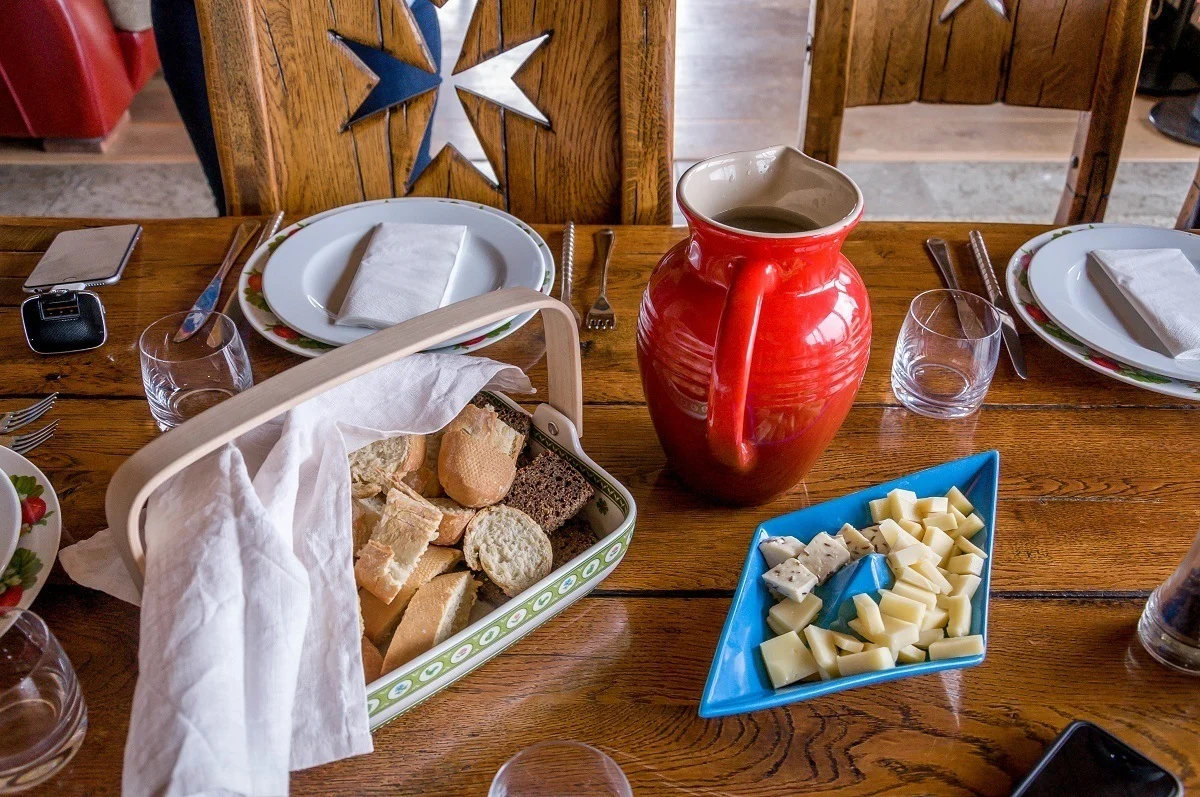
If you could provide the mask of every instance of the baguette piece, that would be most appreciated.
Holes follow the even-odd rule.
[[[534,520],[519,510],[506,505],[495,505],[479,511],[468,525],[463,541],[463,552],[468,566],[475,570],[482,569],[501,589],[507,596],[513,597],[549,574],[552,570],[553,552],[550,539]]]
[[[443,434],[438,462],[438,478],[446,494],[464,506],[477,508],[497,503],[506,495],[516,474],[516,459],[523,446],[525,438],[500,420],[494,410],[468,405],[446,428]]]
[[[365,681],[368,685],[382,675],[383,658],[378,649],[368,638],[364,636],[361,641],[362,659]]]
[[[394,561],[393,548],[370,539],[362,549],[354,567],[355,580],[359,587],[367,591],[385,603],[391,603],[404,584],[407,574],[403,574],[401,566]]]
[[[428,500],[443,513],[437,539],[433,540],[433,545],[448,546],[459,544],[468,524],[476,513],[475,509],[462,506],[452,499],[444,497],[435,497]]]
[[[372,443],[349,454],[352,481],[388,485],[399,479],[399,475],[418,469],[425,461],[425,439],[423,435],[401,435]]]
[[[440,575],[418,589],[410,602],[387,650],[382,669],[386,674],[432,648],[466,626],[476,595],[478,584],[469,572],[461,571]]]
[[[423,497],[432,498],[440,496],[444,494],[436,473],[436,468],[431,468],[423,465],[417,469],[406,474],[402,477],[401,481]]]
[[[366,498],[352,497],[352,513],[353,549],[356,557],[367,543],[380,520],[385,506],[385,500],[380,496],[374,494]]]
[[[532,421],[532,417],[527,413],[521,410],[514,409],[506,404],[493,401],[488,397],[482,394],[478,394],[471,400],[471,404],[481,408],[491,408],[496,412],[500,420],[524,437],[528,437]]]
[[[529,464],[518,469],[510,489],[505,499],[505,503],[523,511],[535,520],[547,534],[551,534],[582,509],[594,495],[594,490],[589,482],[573,468],[567,460],[548,450],[540,452]]]
[[[403,585],[432,540],[436,539],[442,518],[442,512],[402,483],[389,490],[386,503],[380,519],[371,535],[370,540],[391,549],[396,569],[393,576]]]
[[[364,633],[375,645],[383,645],[388,641],[399,623],[406,607],[418,589],[433,578],[450,570],[463,561],[462,552],[456,548],[430,546],[420,558],[416,566],[389,605],[364,589],[359,590],[360,610],[364,627]]]

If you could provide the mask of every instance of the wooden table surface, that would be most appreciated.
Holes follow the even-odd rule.
[[[295,794],[484,794],[495,770],[518,749],[541,739],[574,738],[603,747],[625,769],[637,794],[928,793],[1006,794],[1063,726],[1077,717],[1096,721],[1178,774],[1189,789],[1200,789],[1200,683],[1155,664],[1135,641],[1134,628],[1148,593],[1175,568],[1200,524],[1200,462],[1195,455],[1200,406],[1116,383],[1071,362],[1028,333],[1023,335],[1031,378],[1021,383],[1002,360],[984,409],[973,418],[950,422],[920,418],[899,407],[887,384],[892,348],[910,298],[939,284],[921,246],[931,234],[947,238],[965,264],[968,224],[863,223],[844,248],[869,288],[876,327],[870,369],[848,421],[804,482],[774,504],[750,509],[717,508],[682,490],[666,467],[645,409],[633,350],[639,295],[657,258],[686,231],[666,228],[618,228],[609,287],[619,326],[611,333],[584,333],[585,448],[596,461],[631,489],[640,509],[634,542],[621,566],[594,593],[501,656],[376,733],[374,754],[295,774]],[[953,458],[995,447],[1002,456],[988,656],[982,666],[851,691],[784,708],[715,720],[698,719],[696,706],[750,535],[758,521]],[[152,321],[189,305],[214,271],[238,219],[150,221],[121,283],[100,290],[108,310],[109,342],[91,353],[42,358],[24,346],[18,311],[21,283],[58,231],[101,221],[0,219],[0,412],[58,389],[59,433],[31,456],[53,481],[62,501],[65,544],[102,528],[105,484],[121,461],[157,434],[142,394],[136,347],[138,333]],[[80,674],[92,724],[80,754],[49,786],[65,794],[118,794],[123,749],[137,667],[138,612],[130,605],[73,585],[59,573],[34,606],[58,636]],[[1043,227],[989,224],[982,228],[998,265]],[[599,272],[592,264],[591,228],[578,231],[576,297],[581,309],[594,297]],[[537,357],[537,321],[486,353],[525,366]],[[299,361],[250,332],[249,345],[258,381]],[[554,251],[560,247],[560,229],[541,229]],[[535,384],[545,385],[544,364],[530,370]]]

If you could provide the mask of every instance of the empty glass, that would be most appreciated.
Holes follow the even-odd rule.
[[[920,294],[912,302],[898,337],[893,362],[891,379],[893,391],[902,404],[914,412],[933,418],[946,419],[965,417],[977,411],[982,404],[994,375],[1001,346],[1001,322],[996,308],[982,297],[962,291],[939,289]]]
[[[1200,675],[1200,534],[1197,534],[1190,549],[1174,573],[1151,594],[1139,623],[1138,634],[1143,646],[1158,661],[1179,670],[1195,675]]]
[[[497,773],[491,785],[488,797],[562,797],[567,794],[576,797],[632,797],[631,787],[620,767],[605,753],[584,743],[572,741],[546,741],[527,747],[508,760]]]
[[[26,790],[50,778],[68,763],[81,745],[87,729],[87,710],[75,673],[60,645],[40,617],[26,609],[0,610],[0,794],[10,794]]]
[[[173,339],[188,312],[179,312],[160,319],[143,332],[139,345],[143,384],[153,417],[164,432],[199,414],[227,398],[252,386],[253,380],[249,358],[235,324],[230,318],[218,312],[213,313],[203,327],[187,340],[177,343]]]

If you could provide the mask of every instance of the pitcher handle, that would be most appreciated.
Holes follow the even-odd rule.
[[[778,267],[773,263],[765,260],[748,259],[735,268],[718,326],[707,414],[707,434],[710,450],[719,462],[740,472],[745,472],[753,466],[756,455],[754,444],[745,437],[746,401],[758,323],[765,295],[773,291],[778,283]]]

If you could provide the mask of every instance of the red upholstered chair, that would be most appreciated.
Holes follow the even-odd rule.
[[[56,140],[91,141],[98,149],[122,119],[136,93],[158,69],[159,60],[147,13],[128,13],[128,4],[114,4],[124,18],[115,20],[104,0],[0,0],[0,137],[46,139],[47,148],[52,148]],[[116,25],[123,22],[127,27],[145,27],[139,30],[121,30]]]

